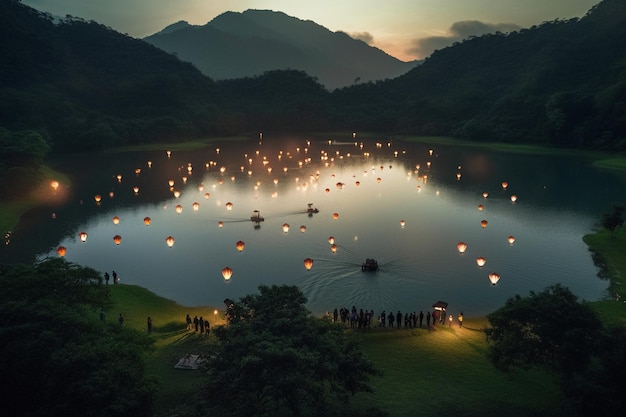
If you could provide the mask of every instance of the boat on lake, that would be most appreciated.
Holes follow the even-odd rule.
[[[370,271],[374,272],[379,270],[378,262],[375,259],[369,258],[367,259],[366,259],[361,268],[362,272],[365,272]]]

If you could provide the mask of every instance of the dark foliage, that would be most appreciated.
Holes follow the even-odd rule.
[[[602,226],[611,233],[611,236],[614,236],[614,233],[622,227],[624,222],[624,216],[625,206],[622,204],[613,204],[610,210],[604,213],[602,217]]]
[[[4,414],[15,416],[132,416],[151,416],[155,385],[143,376],[142,352],[148,345],[148,339],[143,335],[122,328],[116,323],[107,324],[99,321],[95,312],[108,306],[108,293],[97,271],[72,264],[60,258],[43,261],[31,266],[21,265],[8,267],[0,266],[0,279],[3,289],[0,293],[0,379]]]

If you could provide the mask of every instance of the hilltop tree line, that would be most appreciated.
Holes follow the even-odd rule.
[[[14,168],[31,168],[52,152],[105,149],[116,146],[146,142],[181,141],[199,137],[266,131],[363,131],[452,136],[474,140],[537,144],[558,147],[620,151],[626,149],[626,62],[622,56],[626,46],[626,0],[604,0],[580,19],[557,20],[511,33],[498,33],[474,37],[433,53],[424,63],[398,78],[358,84],[329,92],[313,77],[301,71],[285,70],[270,71],[261,76],[213,82],[190,64],[152,46],[94,22],[68,16],[56,23],[51,16],[22,5],[18,0],[8,0],[0,3],[0,136],[1,183],[16,179]]]

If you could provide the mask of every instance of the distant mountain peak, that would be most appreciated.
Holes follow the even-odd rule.
[[[163,29],[155,34],[156,35],[162,35],[167,34],[181,30],[191,27],[193,26],[186,21],[182,20],[175,23],[171,24],[167,26]]]

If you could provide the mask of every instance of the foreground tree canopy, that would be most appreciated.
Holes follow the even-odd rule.
[[[370,392],[369,378],[379,373],[360,351],[354,341],[342,326],[338,326],[327,320],[313,317],[305,307],[306,298],[296,286],[260,286],[258,294],[243,297],[229,308],[229,325],[216,329],[215,333],[222,343],[208,366],[208,385],[202,394],[207,399],[204,405],[212,411],[211,415],[248,416],[325,416],[340,415],[348,409],[350,397],[359,392]]]
[[[0,267],[0,280],[2,284],[0,295],[0,373],[3,413],[14,416],[152,416],[154,384],[144,378],[142,353],[149,343],[146,337],[129,329],[123,329],[114,321],[102,323],[95,312],[108,305],[108,291],[101,281],[100,273],[90,268],[80,267],[60,258],[43,261],[33,266]]]
[[[626,331],[623,327],[605,326],[589,304],[579,302],[577,298],[569,289],[557,284],[538,293],[532,292],[526,297],[516,296],[509,299],[504,306],[487,316],[491,326],[485,330],[489,344],[488,358],[499,370],[508,371],[538,367],[552,371],[560,380],[563,391],[570,400],[572,407],[569,411],[570,415],[591,416],[612,415],[626,405],[622,390],[623,383],[621,379],[626,371]]]

